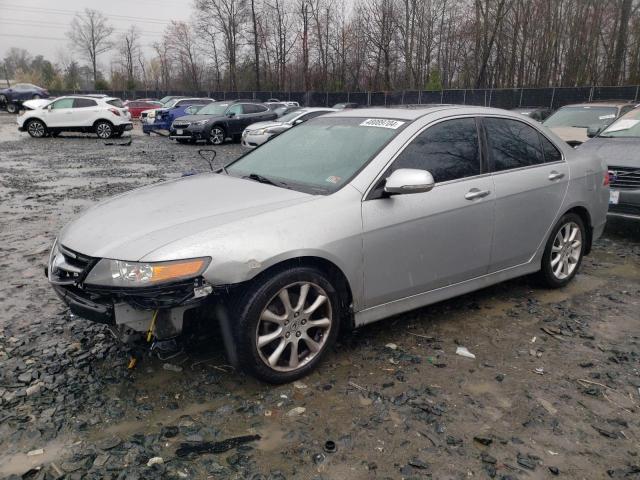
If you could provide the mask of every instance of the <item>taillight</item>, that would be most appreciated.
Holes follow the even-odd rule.
[[[118,116],[120,116],[120,111],[114,108],[109,108],[109,111],[115,115]]]
[[[610,172],[608,171],[607,170],[604,174],[603,182],[603,186],[609,186],[610,184]]]

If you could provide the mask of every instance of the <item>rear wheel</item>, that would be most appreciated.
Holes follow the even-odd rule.
[[[27,131],[31,137],[36,138],[44,138],[47,134],[47,129],[44,123],[37,119],[29,121],[27,127]]]
[[[210,143],[214,145],[220,145],[224,142],[226,133],[224,129],[222,127],[218,126],[214,126],[211,130],[209,138]]]
[[[544,284],[551,288],[558,288],[563,287],[569,283],[577,273],[582,260],[585,248],[586,231],[581,217],[573,213],[568,213],[563,216],[553,229],[546,245],[542,260],[542,268],[540,272],[540,277]]]
[[[252,285],[238,300],[236,313],[239,320],[235,325],[235,337],[238,349],[238,360],[242,368],[259,379],[271,383],[285,383],[301,378],[315,368],[325,353],[335,341],[340,327],[340,303],[338,293],[324,274],[316,269],[305,267],[299,267],[282,271]]]
[[[18,110],[18,108],[16,104],[11,102],[7,104],[6,108],[8,113],[16,113]]]
[[[95,124],[95,132],[100,139],[108,139],[112,137],[114,133],[113,127],[111,123],[107,121],[100,121]]]

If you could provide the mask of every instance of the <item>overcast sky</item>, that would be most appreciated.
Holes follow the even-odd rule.
[[[106,1],[88,0],[0,0],[0,58],[4,58],[7,51],[12,47],[20,47],[26,49],[34,56],[40,54],[56,63],[61,52],[69,52],[69,43],[65,35],[71,20],[76,12],[82,12],[85,7],[101,11],[108,18],[110,23],[115,28],[114,38],[132,25],[136,26],[141,36],[142,43],[147,46],[160,38],[163,30],[171,20],[188,20],[191,13],[191,0],[110,0]],[[111,53],[106,53],[98,60],[103,64],[108,64]]]

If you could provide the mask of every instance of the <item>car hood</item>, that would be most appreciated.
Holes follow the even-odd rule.
[[[275,128],[279,127],[281,128],[285,128],[290,125],[284,122],[272,121],[264,121],[260,122],[254,123],[247,127],[246,130],[251,131],[258,130],[264,128]]]
[[[161,247],[194,234],[263,213],[269,212],[314,199],[312,195],[226,175],[210,173],[186,177],[134,190],[101,203],[91,208],[65,227],[58,237],[59,242],[66,247],[88,256],[136,261]]]
[[[585,142],[590,139],[587,136],[587,128],[569,127],[549,127],[556,135],[566,142]]]
[[[36,109],[41,108],[50,103],[51,103],[51,99],[34,99],[32,100],[25,101],[24,100],[23,105],[24,106],[31,109]]]
[[[595,137],[577,148],[579,151],[589,153],[596,156],[602,160],[609,166],[616,166],[640,168],[640,138],[609,138]]]

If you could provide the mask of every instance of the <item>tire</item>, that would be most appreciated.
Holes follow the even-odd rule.
[[[94,127],[94,130],[98,138],[105,140],[111,138],[115,133],[113,125],[107,121],[102,120],[97,122]]]
[[[11,102],[9,103],[7,103],[6,110],[7,108],[7,112],[12,114],[18,112],[18,108],[16,104]]]
[[[210,132],[209,137],[209,142],[214,145],[220,145],[224,143],[226,137],[226,133],[223,127],[219,126],[213,126]]]
[[[246,372],[265,382],[279,384],[293,381],[306,375],[316,367],[325,353],[335,343],[340,327],[340,298],[334,287],[323,273],[313,268],[305,267],[296,267],[278,272],[251,283],[244,293],[236,298],[234,333],[240,367]],[[290,308],[285,307],[284,291],[288,292],[286,296],[289,300]],[[298,304],[305,289],[304,304]],[[261,338],[262,346],[257,342]]]
[[[42,98],[41,95],[37,94],[34,94],[32,97],[32,99],[38,99]]]
[[[586,231],[583,221],[577,214],[568,213],[561,218],[553,229],[546,244],[542,259],[541,271],[539,273],[539,277],[543,284],[550,288],[560,288],[565,286],[574,278],[580,267],[585,252]]]
[[[37,119],[32,119],[34,120],[30,120],[26,126],[26,129],[30,136],[34,138],[43,138],[48,135],[47,127],[42,121]]]

